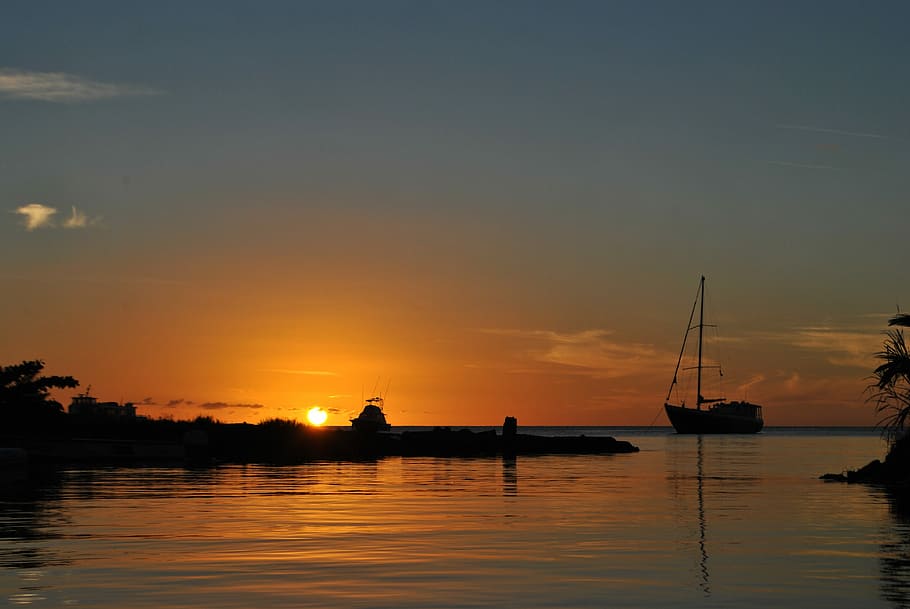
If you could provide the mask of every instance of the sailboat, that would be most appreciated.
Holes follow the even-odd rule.
[[[675,372],[664,405],[667,416],[677,433],[690,434],[757,433],[763,428],[762,407],[745,401],[727,401],[723,398],[707,398],[702,395],[702,374],[704,368],[717,367],[704,365],[702,360],[704,327],[704,293],[705,277],[701,276],[698,292],[690,316]],[[698,343],[696,373],[696,403],[694,408],[687,407],[684,400],[677,405],[671,404],[670,399],[678,382],[678,376],[688,337],[691,332],[698,329]],[[696,308],[699,308],[699,319],[696,325],[692,324]]]

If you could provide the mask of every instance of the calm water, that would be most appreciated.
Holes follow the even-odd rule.
[[[45,607],[608,607],[902,607],[910,604],[910,518],[899,513],[880,489],[820,482],[818,474],[857,467],[883,454],[884,447],[874,431],[771,430],[757,436],[686,437],[653,430],[588,430],[584,433],[613,435],[641,446],[641,453],[628,455],[519,457],[515,460],[391,458],[369,463],[317,463],[293,467],[229,466],[206,469],[71,469],[31,476],[26,482],[4,479],[0,503],[0,604]]]

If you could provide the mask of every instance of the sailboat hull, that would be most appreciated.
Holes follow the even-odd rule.
[[[763,419],[719,413],[711,410],[701,410],[665,404],[665,409],[667,416],[677,433],[684,434],[748,434],[760,432],[763,427]]]

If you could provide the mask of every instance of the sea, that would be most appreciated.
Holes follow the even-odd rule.
[[[774,607],[865,608],[910,606],[910,514],[901,499],[884,488],[821,481],[819,475],[854,469],[884,455],[887,446],[874,429],[816,428],[770,428],[754,436],[680,436],[665,428],[522,428],[519,432],[546,435],[607,435],[632,442],[642,450],[635,454],[522,456],[515,458],[387,458],[356,462],[315,462],[292,466],[230,465],[199,467],[69,467],[1,473],[0,487],[0,606],[123,608],[545,608]]]

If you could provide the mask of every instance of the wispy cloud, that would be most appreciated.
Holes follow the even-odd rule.
[[[83,228],[89,225],[91,221],[89,219],[86,214],[77,209],[75,206],[72,206],[72,211],[71,216],[64,221],[63,228]]]
[[[889,313],[872,313],[862,314],[858,316],[861,318],[874,319],[880,321],[884,327],[886,324],[887,320],[893,317],[896,313],[900,313],[900,307],[897,307],[895,312]]]
[[[208,410],[220,410],[237,408],[244,409],[260,409],[264,407],[262,404],[227,403],[225,402],[206,402],[199,405],[199,407]]]
[[[817,422],[819,416],[826,416],[825,420],[832,424],[844,424],[834,419],[838,411],[833,406],[842,406],[848,409],[865,407],[862,396],[865,382],[861,377],[841,376],[804,376],[795,371],[778,371],[763,385],[761,394],[766,403],[778,407],[795,407],[799,409],[794,415],[798,416],[798,412],[803,412],[806,423],[813,420]]]
[[[38,203],[32,203],[18,207],[14,212],[23,216],[23,220],[26,230],[30,231],[44,227],[52,226],[52,216],[57,213],[57,209]]]
[[[865,368],[869,369],[874,366],[873,354],[879,349],[881,342],[880,332],[874,332],[838,329],[833,327],[820,326],[798,329],[791,343],[800,348],[825,352],[827,361],[833,365],[839,366]]]
[[[833,166],[818,164],[811,164],[781,161],[767,161],[767,163],[772,165],[796,168],[816,170],[838,170],[839,168]]]
[[[87,102],[125,96],[140,96],[161,94],[159,90],[150,87],[137,85],[108,83],[92,80],[75,75],[61,72],[41,72],[4,68],[0,68],[0,99],[29,99],[50,102]]]
[[[736,388],[736,395],[742,395],[747,399],[750,389],[755,386],[762,384],[767,380],[765,374],[756,374],[744,382],[739,384]]]
[[[282,369],[263,369],[262,372],[269,372],[283,374],[313,376],[340,376],[339,373],[330,371],[316,370],[283,369]]]
[[[192,400],[188,400],[181,398],[177,399],[171,399],[163,406],[173,408],[182,405],[192,405],[196,403]]]
[[[192,283],[186,280],[171,278],[135,276],[77,276],[57,274],[51,274],[39,276],[31,276],[19,273],[11,273],[0,271],[0,280],[7,281],[15,281],[37,283],[79,283],[103,285],[129,284],[151,289],[162,287],[184,286]]]
[[[614,378],[633,375],[652,368],[662,362],[670,366],[675,359],[672,355],[658,351],[652,345],[614,340],[611,331],[600,329],[592,329],[571,333],[542,330],[486,329],[484,333],[512,338],[526,344],[522,355],[526,359],[539,363],[560,366],[563,370],[600,378]],[[532,368],[520,367],[520,371],[524,373],[537,371]]]
[[[881,347],[881,331],[877,329],[857,327],[840,327],[833,325],[820,325],[795,328],[785,333],[765,333],[760,337],[768,340],[782,343],[821,354],[830,365],[870,369],[875,366],[873,356]]]
[[[780,129],[812,132],[843,136],[863,138],[884,139],[889,139],[889,136],[874,133],[849,131],[843,130],[820,127],[808,125],[788,124],[779,124],[775,127]]]
[[[13,211],[22,216],[26,230],[31,231],[40,228],[56,228],[53,217],[59,211],[55,208],[41,203],[31,203],[20,207]],[[90,218],[82,211],[73,206],[71,206],[71,215],[64,220],[62,227],[68,229],[79,229],[95,225],[101,222],[101,217]]]

